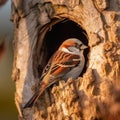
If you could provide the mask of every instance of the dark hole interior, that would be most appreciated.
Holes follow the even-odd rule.
[[[84,30],[76,23],[72,21],[67,19],[67,20],[62,21],[56,24],[46,33],[45,38],[44,40],[47,48],[47,55],[48,57],[46,61],[50,60],[49,59],[55,51],[56,51],[63,41],[69,38],[75,38],[79,39],[86,45],[88,45],[88,41],[87,39],[85,30]],[[87,48],[84,53],[86,61],[86,64],[85,65],[87,64],[87,59],[88,61],[87,55],[89,51]],[[86,70],[86,65],[84,68],[84,69],[80,76],[84,75],[83,74]]]

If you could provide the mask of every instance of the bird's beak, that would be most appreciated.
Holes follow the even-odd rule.
[[[84,45],[82,45],[81,48],[82,50],[88,48],[88,46]]]

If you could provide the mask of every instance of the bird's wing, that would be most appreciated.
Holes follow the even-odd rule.
[[[51,66],[52,61],[51,63],[51,61],[52,57],[51,57],[44,69],[40,78],[41,81],[48,72]]]
[[[80,62],[80,57],[81,56],[77,55],[66,53],[62,51],[57,51],[49,61],[45,68],[43,72],[42,77],[43,78],[48,72],[49,71],[51,76],[56,77],[62,77],[65,73],[69,72],[72,68],[76,67]]]

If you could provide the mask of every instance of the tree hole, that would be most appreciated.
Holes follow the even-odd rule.
[[[53,54],[59,47],[63,41],[69,38],[76,38],[80,40],[86,45],[88,45],[88,43],[86,31],[81,28],[78,24],[71,20],[67,19],[66,19],[62,21],[61,21],[54,25],[47,31],[44,37],[44,38],[43,42],[42,47],[45,48],[45,56],[47,56],[46,59],[44,59],[45,64],[47,64],[47,63],[49,59]],[[84,52],[85,58],[85,66],[80,76],[82,76],[85,72],[87,68],[86,65],[88,60],[87,55],[89,51],[87,48]],[[44,67],[46,65],[43,65],[43,69]]]

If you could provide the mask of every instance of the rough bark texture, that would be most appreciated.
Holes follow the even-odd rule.
[[[12,77],[16,84],[15,101],[17,108],[19,112],[19,119],[24,120],[90,120],[120,120],[120,54],[120,1],[118,0],[64,0],[12,0],[12,9],[11,20],[13,20],[15,26],[14,43],[14,61],[13,72]],[[59,84],[55,85],[44,92],[44,93],[39,99],[34,107],[30,109],[21,109],[24,105],[32,95],[37,85],[36,85],[39,79],[40,74],[37,69],[40,64],[45,66],[47,59],[48,54],[45,47],[44,38],[47,32],[53,28],[51,27],[63,20],[66,18],[75,22],[79,25],[86,31],[88,40],[88,44],[90,48],[89,52],[88,57],[87,69],[83,75],[83,77],[80,77],[76,80],[72,80],[71,78],[66,82],[63,80],[59,81]]]

